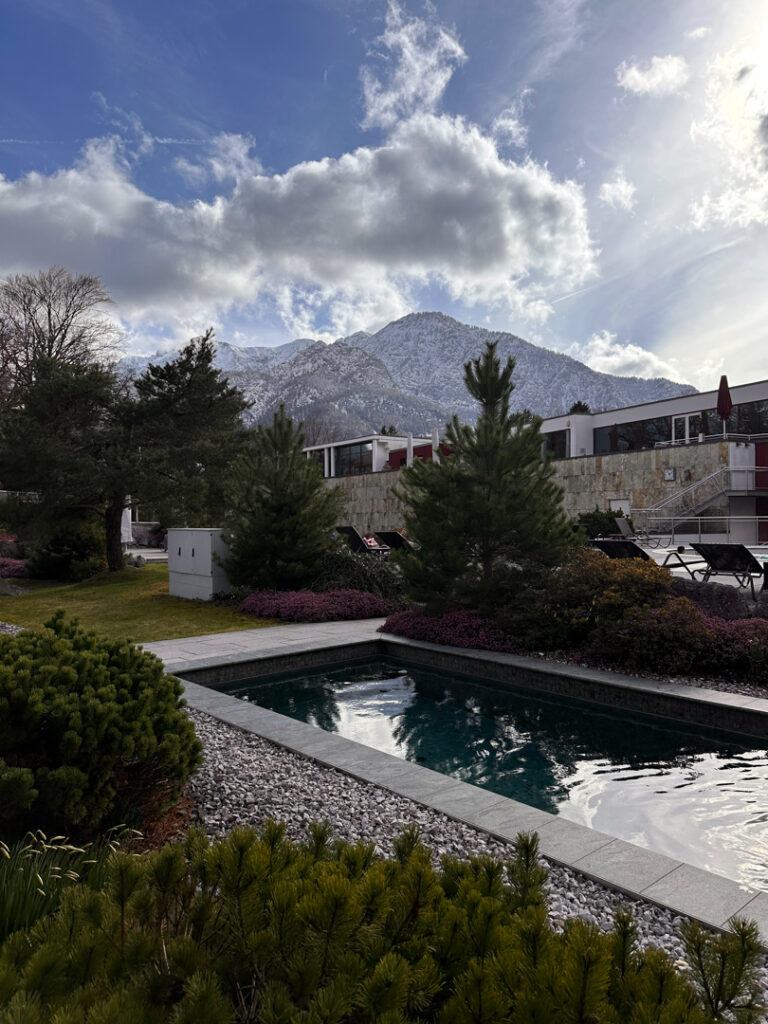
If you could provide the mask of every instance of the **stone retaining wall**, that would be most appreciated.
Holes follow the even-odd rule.
[[[628,502],[628,508],[645,508],[653,506],[687,486],[729,465],[728,443],[718,443],[684,446],[574,458],[555,462],[555,479],[565,489],[564,508],[570,517],[595,509],[609,509],[611,500]],[[360,531],[387,529],[396,529],[403,526],[404,508],[391,491],[400,479],[400,470],[326,480],[326,486],[338,485],[344,491],[347,513],[344,525],[352,525]],[[675,480],[664,480],[667,469],[675,469]]]
[[[569,517],[594,510],[595,506],[601,509],[609,509],[611,500],[628,502],[630,508],[647,508],[655,505],[691,484],[728,465],[728,443],[717,443],[653,449],[632,452],[580,457],[555,462],[555,478],[565,491],[564,508]],[[675,469],[675,480],[665,480],[665,469]]]
[[[339,486],[344,494],[346,506],[346,514],[341,525],[351,525],[360,532],[398,529],[404,526],[404,508],[392,492],[392,488],[400,481],[400,469],[364,475],[326,479],[325,486]]]

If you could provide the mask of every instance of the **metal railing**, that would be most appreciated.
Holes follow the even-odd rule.
[[[728,432],[722,435],[722,433],[692,436],[687,438],[655,442],[654,447],[659,448],[676,447],[700,444],[710,444],[725,441],[744,443],[752,443],[768,440],[768,433],[752,434],[744,434]]]
[[[662,501],[647,508],[631,510],[637,529],[651,531],[652,524],[668,533],[674,519],[694,517],[719,497],[734,493],[755,493],[758,489],[768,491],[768,468],[754,467],[723,467],[669,496]]]
[[[664,547],[685,543],[707,541],[744,544],[748,546],[768,545],[768,516],[707,516],[684,514],[671,516],[667,513],[655,513],[651,510],[641,510],[631,509],[630,514],[636,529],[648,535],[650,539],[658,539]],[[641,513],[648,517],[644,525],[638,521]]]

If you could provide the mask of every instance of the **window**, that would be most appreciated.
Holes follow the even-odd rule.
[[[564,459],[570,457],[570,431],[566,429],[542,435],[544,438],[544,451],[554,459]]]
[[[335,475],[339,477],[346,476],[367,474],[372,472],[372,441],[359,444],[340,446],[335,449]]]
[[[670,415],[655,418],[597,428],[594,431],[594,454],[639,450],[652,447],[658,442],[666,442],[670,440],[672,427]]]

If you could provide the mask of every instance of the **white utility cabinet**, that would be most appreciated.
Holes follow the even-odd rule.
[[[225,572],[214,556],[223,559],[229,555],[229,549],[222,539],[222,530],[209,528],[177,528],[168,530],[167,537],[169,575],[169,594],[189,599],[210,600],[215,593],[230,590],[230,585]]]

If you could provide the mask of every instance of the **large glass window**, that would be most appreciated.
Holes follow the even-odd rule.
[[[597,428],[594,431],[594,454],[638,450],[652,447],[658,442],[667,442],[671,440],[671,416],[655,418]]]
[[[696,414],[689,415],[689,438],[694,440],[700,433],[706,436],[718,433],[722,430],[722,422],[718,416],[716,409],[708,409]]]
[[[570,431],[566,429],[544,434],[545,452],[555,459],[564,459],[570,457]]]
[[[759,434],[768,433],[768,401],[763,400],[735,405],[732,414],[728,422],[729,428],[743,434]],[[735,413],[736,426],[730,427],[731,422],[734,418]]]
[[[335,449],[335,476],[344,476],[368,474],[372,472],[372,441],[360,444],[340,446]]]

